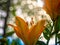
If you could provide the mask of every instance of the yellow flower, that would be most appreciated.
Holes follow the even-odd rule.
[[[52,19],[56,19],[58,15],[59,17],[60,15],[60,0],[43,0],[44,2],[44,4],[43,9],[49,14]]]
[[[21,18],[17,16],[14,18],[16,19],[15,24],[16,22],[16,26],[15,26],[11,24],[8,24],[13,27],[18,37],[22,39],[25,44],[26,45],[35,45],[39,37],[44,30],[45,26],[44,28],[45,20],[43,18],[41,21],[37,22],[37,24],[33,26],[29,29],[27,23]]]

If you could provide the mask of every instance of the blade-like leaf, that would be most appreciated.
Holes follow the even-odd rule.
[[[50,32],[48,28],[45,28],[44,32],[43,33],[44,38],[47,40],[50,38],[51,30]]]
[[[15,32],[13,31],[6,33],[5,37],[6,35],[6,37],[10,36]]]
[[[60,30],[60,16],[58,17],[57,18],[57,19],[55,23],[55,28],[54,26],[55,29],[52,33],[52,35],[57,34]]]
[[[45,42],[41,41],[37,41],[36,45],[47,45]]]

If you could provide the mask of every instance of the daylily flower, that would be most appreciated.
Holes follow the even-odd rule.
[[[26,22],[21,18],[17,16],[14,18],[16,19],[15,24],[16,22],[16,26],[15,26],[11,24],[8,24],[13,27],[18,37],[22,39],[25,44],[26,45],[36,45],[36,43],[39,37],[44,30],[45,26],[44,27],[45,21],[44,19],[43,19],[36,23],[38,24],[34,25],[30,28],[28,28],[28,26]]]
[[[49,14],[52,19],[56,19],[59,15],[60,17],[60,0],[43,0],[44,2],[44,4],[43,9]]]

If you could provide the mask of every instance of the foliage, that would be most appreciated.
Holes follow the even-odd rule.
[[[51,39],[51,34],[53,29],[52,28],[51,22],[50,24],[49,22],[45,29],[43,33],[43,34],[45,38],[45,39],[49,40],[50,37]]]
[[[7,0],[3,1],[5,0],[0,0],[0,9],[5,10],[6,11],[7,7],[6,9],[7,4]]]
[[[36,45],[47,45],[42,41],[37,41]]]
[[[60,27],[60,23],[59,25],[60,21],[60,5],[59,7],[60,3],[60,0],[43,0],[44,2],[44,4],[43,9],[48,13],[51,18],[53,22],[53,27],[54,29],[52,33],[51,34],[51,35],[55,35],[55,45],[57,45],[57,38],[59,37]],[[46,35],[45,39],[47,37]],[[47,39],[49,42],[48,38]],[[48,30],[47,28],[46,30]],[[50,37],[51,37],[51,36],[50,35]],[[59,39],[58,38],[58,40],[59,40]]]
[[[11,31],[11,32],[6,33],[5,37],[11,36],[14,32],[15,31]]]

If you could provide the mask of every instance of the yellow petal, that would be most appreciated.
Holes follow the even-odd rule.
[[[16,17],[16,21],[15,22],[16,24],[19,28],[23,37],[25,41],[24,43],[29,44],[28,36],[29,32],[28,26],[26,22],[21,18],[17,16]]]
[[[13,27],[15,31],[15,32],[19,38],[21,38],[25,44],[29,44],[29,43],[28,39],[25,38],[21,31],[19,27],[9,24],[8,25]]]
[[[18,27],[11,24],[8,24],[8,25],[13,27],[15,32],[16,32],[17,36],[21,38],[21,34],[22,36],[20,29]]]
[[[43,0],[44,2],[44,4],[43,9],[49,14],[52,19],[54,18],[55,19],[58,15],[60,11],[58,5],[60,4],[60,0]]]
[[[31,30],[29,34],[29,37],[28,37],[30,41],[30,45],[35,44],[41,34],[44,30],[45,26],[44,28],[45,20],[42,20],[40,21],[34,26],[33,25],[33,29],[31,26],[31,29],[29,30]]]
[[[24,37],[24,36],[21,31],[18,27],[16,27],[14,28],[16,33],[18,37],[22,39],[22,40],[26,45],[26,43],[29,44],[28,39]]]
[[[21,29],[22,34],[26,37],[28,35],[28,31],[29,31],[28,27],[25,21],[21,18],[17,16],[16,17],[16,21],[15,21],[17,26]]]

